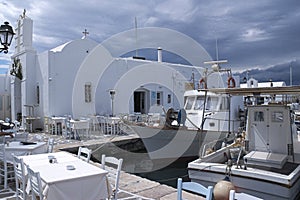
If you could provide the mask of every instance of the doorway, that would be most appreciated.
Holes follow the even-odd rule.
[[[147,94],[146,91],[135,91],[134,94],[134,112],[137,113],[145,114],[147,113],[147,109],[146,102],[147,104],[146,98]]]

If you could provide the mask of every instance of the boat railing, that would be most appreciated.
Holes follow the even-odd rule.
[[[244,137],[243,135],[246,127],[242,124],[241,125],[243,126],[238,127],[237,130],[236,130],[229,132],[228,133],[225,137],[206,143],[203,145],[199,152],[199,156],[201,159],[210,154],[230,145],[232,145],[235,141],[236,138],[241,136]],[[229,121],[228,119],[227,121]],[[237,121],[239,121],[238,119]]]
[[[228,139],[227,135],[226,137],[216,140],[210,142],[203,145],[202,150],[201,148],[199,154],[200,158],[202,158],[207,155],[220,149],[226,145],[227,145]],[[234,139],[230,139],[230,141],[232,140]]]
[[[123,114],[121,118],[124,123],[129,124],[142,124],[152,126],[154,125],[157,126],[163,125],[165,121],[165,117],[159,113],[149,113],[147,114],[135,113],[133,114]]]

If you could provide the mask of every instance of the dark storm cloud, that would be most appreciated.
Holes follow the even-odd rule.
[[[2,0],[0,6],[0,21],[9,21],[14,25],[25,7],[28,16],[34,20],[34,47],[40,52],[53,48],[63,43],[82,37],[82,31],[86,28],[89,32],[89,38],[101,42],[115,34],[134,28],[134,20],[136,16],[138,27],[156,27],[169,28],[180,32],[194,39],[208,51],[212,58],[216,59],[216,39],[217,39],[219,59],[228,59],[228,64],[233,70],[240,71],[252,68],[269,68],[278,64],[287,63],[299,58],[300,52],[300,28],[299,24],[300,18],[300,1],[296,0],[283,1],[279,0],[262,0],[244,1],[235,0],[229,1],[183,0],[168,0],[164,1],[154,0],[150,1],[126,0],[104,1],[96,0],[86,1],[80,0],[50,1],[10,0]],[[9,55],[0,58],[9,60]]]

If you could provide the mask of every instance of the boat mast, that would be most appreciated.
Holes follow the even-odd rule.
[[[292,86],[292,63],[291,61],[290,68],[290,86]]]
[[[206,108],[207,94],[207,90],[205,90],[204,100],[203,107],[202,117],[201,128],[201,132],[203,132],[203,128],[205,121],[205,112]]]
[[[216,59],[218,62],[219,59],[218,52],[218,48],[217,37],[216,40]]]

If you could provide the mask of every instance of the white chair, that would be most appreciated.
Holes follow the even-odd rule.
[[[80,139],[81,134],[83,138],[84,135],[86,135],[86,138],[89,138],[89,123],[90,123],[88,119],[82,119],[78,120],[74,119],[76,120],[70,121],[71,131],[75,133],[74,134],[75,139],[81,140]]]
[[[17,199],[26,200],[26,189],[27,179],[25,173],[25,166],[23,160],[24,159],[20,159],[15,156],[13,156],[14,166],[15,175],[16,189],[16,195]]]
[[[112,186],[112,193],[113,191],[112,198],[110,198],[114,200],[118,199],[117,196],[117,195],[119,191],[119,182],[121,169],[123,161],[123,159],[118,159],[114,157],[107,157],[104,155],[102,155],[101,164],[102,169],[108,171],[108,176],[107,174],[108,179]]]
[[[234,190],[230,190],[229,196],[229,200],[262,200],[264,199],[260,198],[244,193],[238,193]]]
[[[198,183],[194,182],[182,182],[182,178],[178,178],[177,183],[177,200],[182,200],[182,190],[184,190],[196,193],[197,194],[204,195],[206,198],[206,200],[212,200],[213,194],[213,188],[212,186],[208,186],[208,188]]]
[[[113,193],[111,199],[126,200],[155,200],[150,198],[145,197],[126,191],[119,188],[119,181],[121,172],[122,162],[123,164],[123,159],[118,159],[114,157],[107,157],[104,155],[102,155],[101,164],[102,169],[108,171],[108,176],[107,174],[108,179],[112,186],[112,191]]]
[[[8,187],[8,181],[14,179],[14,170],[13,163],[8,161],[7,161],[5,148],[5,144],[0,144],[0,173],[1,185],[2,183],[2,178],[4,181],[3,186],[4,190],[10,189]]]
[[[44,198],[43,192],[42,183],[39,172],[36,172],[32,171],[29,167],[27,167],[28,175],[28,177],[30,181],[31,190],[32,196],[32,200],[43,200]],[[37,198],[38,197],[40,198]]]
[[[52,153],[54,148],[54,142],[55,142],[54,138],[49,138],[47,144],[47,151],[48,153]]]
[[[72,119],[71,116],[67,116],[65,120],[65,126],[66,126],[65,128],[66,132],[64,136],[68,139],[70,139],[74,138],[74,133],[72,129],[72,126],[70,120]]]
[[[47,120],[47,127],[48,131],[47,129],[48,133],[49,133],[53,135],[55,135],[55,127],[56,125],[54,120],[50,117],[48,117]]]
[[[98,119],[96,115],[88,115],[88,117],[90,120],[90,130],[96,132],[94,131],[99,130],[99,126],[100,126]]]
[[[78,152],[78,153],[77,157],[87,162],[89,162],[91,157],[92,151],[92,150],[85,147],[79,147]]]

